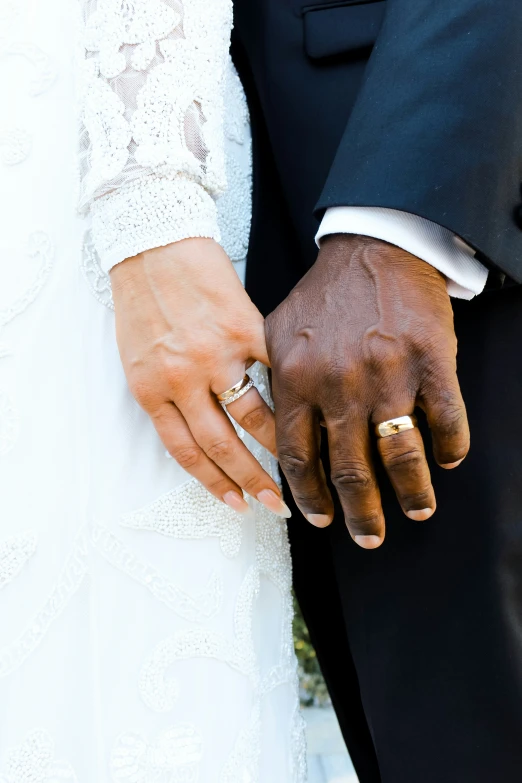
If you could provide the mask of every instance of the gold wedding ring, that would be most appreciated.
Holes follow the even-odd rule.
[[[375,426],[376,435],[380,438],[388,437],[409,430],[414,429],[417,425],[417,418],[412,414],[411,416],[403,416],[390,419],[380,423]]]
[[[245,374],[242,380],[222,393],[216,395],[217,399],[223,407],[225,407],[237,400],[249,391],[254,386],[254,382],[247,373]]]

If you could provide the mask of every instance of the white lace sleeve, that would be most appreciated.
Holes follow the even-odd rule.
[[[225,82],[232,22],[232,0],[82,0],[84,15],[84,41],[81,65],[81,208],[91,213],[94,244],[105,271],[126,258],[148,249],[190,237],[201,236],[219,239],[215,200],[226,187],[223,133]]]

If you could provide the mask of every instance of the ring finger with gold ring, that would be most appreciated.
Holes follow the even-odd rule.
[[[435,494],[432,486],[430,473],[426,458],[423,441],[415,415],[409,414],[378,421],[374,426],[379,453],[402,508],[405,514],[414,521],[423,521],[432,516],[436,508]]]

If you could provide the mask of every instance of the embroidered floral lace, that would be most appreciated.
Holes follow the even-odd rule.
[[[224,150],[224,96],[228,69],[232,6],[231,0],[133,0],[85,0],[83,4],[85,29],[81,76],[81,206],[92,214],[94,244],[105,272],[123,259],[149,248],[196,236],[220,238],[215,200],[226,188],[226,170]]]

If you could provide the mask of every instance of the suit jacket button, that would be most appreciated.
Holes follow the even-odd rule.
[[[514,212],[514,218],[515,222],[520,230],[522,230],[522,205],[518,205],[520,206],[517,206]]]

